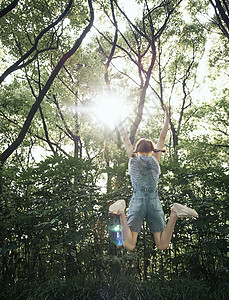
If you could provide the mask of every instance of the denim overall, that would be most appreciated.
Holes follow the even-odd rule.
[[[140,175],[134,188],[128,212],[127,222],[132,231],[136,232],[140,232],[142,224],[145,217],[148,226],[151,232],[162,232],[166,225],[164,214],[158,194],[157,187],[155,180],[153,177],[152,172],[153,165],[151,160],[149,160],[149,165],[145,166],[140,162],[140,157],[137,157],[137,162],[140,173]]]

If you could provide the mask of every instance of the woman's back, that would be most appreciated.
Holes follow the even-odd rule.
[[[160,173],[161,173],[159,164],[157,160],[154,156],[149,156],[139,155],[141,156],[134,157],[130,159],[129,164],[129,172],[131,177],[131,181],[134,188],[140,176],[140,172],[139,163],[144,167],[152,171],[152,174],[156,184],[157,185]]]

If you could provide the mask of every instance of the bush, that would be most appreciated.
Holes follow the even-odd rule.
[[[62,281],[58,280],[45,282],[39,282],[27,284],[18,283],[9,285],[0,284],[0,298],[10,300],[50,300],[54,299],[61,300],[131,300],[152,300],[156,299],[171,300],[226,300],[228,296],[228,286],[226,282],[222,282],[218,285],[212,282],[207,282],[195,280],[188,278],[176,278],[172,280],[160,280],[156,279],[151,281],[136,281],[131,277],[121,275],[101,280],[102,279],[79,275],[67,281]]]

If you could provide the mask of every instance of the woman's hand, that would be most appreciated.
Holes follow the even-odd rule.
[[[167,108],[166,105],[163,105],[163,110],[164,108],[166,118],[170,119],[169,113]]]

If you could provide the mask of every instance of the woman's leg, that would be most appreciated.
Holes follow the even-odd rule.
[[[109,211],[110,213],[119,215],[120,217],[122,229],[122,241],[124,242],[123,245],[126,249],[133,250],[135,247],[138,235],[138,232],[132,232],[127,223],[127,220],[125,214],[125,209],[126,205],[124,200],[117,200],[116,202],[111,205],[110,204]]]
[[[124,212],[120,214],[120,217],[122,229],[122,238],[124,242],[123,245],[126,249],[131,250],[133,250],[135,247],[138,235],[138,232],[132,232],[127,223],[127,220]]]
[[[178,203],[174,203],[172,208],[171,209],[171,213],[170,218],[165,228],[162,232],[158,232],[154,233],[154,236],[155,242],[159,250],[163,250],[167,249],[170,243],[175,225],[178,218],[189,217],[193,217],[197,218],[198,214],[195,210],[188,207],[180,204]]]
[[[159,250],[163,250],[167,249],[170,243],[175,225],[178,218],[172,207],[171,211],[170,218],[165,228],[162,232],[158,232],[154,233],[154,237],[156,245]]]

